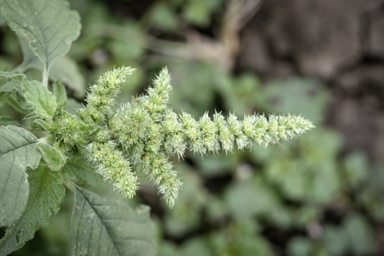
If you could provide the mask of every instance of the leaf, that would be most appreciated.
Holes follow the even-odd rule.
[[[50,218],[56,214],[63,199],[65,194],[65,189],[62,182],[62,179],[58,172],[52,172],[46,167],[40,166],[35,170],[30,170],[27,172],[29,177],[30,191],[27,205],[24,212],[17,222],[8,228],[4,237],[0,241],[0,256],[7,255],[16,250],[22,247],[25,243],[33,238],[36,231],[48,224]]]
[[[31,1],[19,0],[0,0],[0,9],[3,16],[7,23],[16,33],[24,38],[28,41],[29,45],[42,62],[47,71],[55,60],[64,56],[69,50],[71,43],[78,38],[80,31],[80,18],[77,12],[69,10],[69,2],[60,0],[35,0]]]
[[[0,227],[3,226],[9,225],[18,219],[23,212],[27,202],[28,197],[29,187],[25,170],[28,167],[35,168],[38,166],[41,156],[35,147],[37,140],[35,136],[26,130],[12,125],[0,126],[0,209]]]
[[[92,193],[77,187],[75,197],[75,205],[72,216],[71,235],[73,255],[85,255],[102,256],[106,255],[113,256],[132,256],[136,255],[145,256],[156,255],[156,249],[154,233],[154,227],[149,216],[149,207],[145,206],[141,206],[134,210],[129,207],[124,201],[115,201],[103,199]]]
[[[60,170],[64,165],[66,161],[66,156],[60,152],[60,151],[48,144],[43,143],[39,143],[37,146],[39,149],[41,153],[43,158],[48,165],[51,170],[56,171]]]
[[[38,116],[47,120],[51,120],[51,119],[54,114],[57,107],[56,99],[49,90],[38,81],[31,81],[25,80],[22,84],[24,95],[26,99],[32,106],[35,112]]]
[[[49,74],[50,78],[54,81],[60,81],[71,89],[75,91],[75,96],[81,98],[85,95],[86,88],[85,83],[83,76],[79,71],[77,63],[72,59],[66,56],[56,62],[52,67]]]
[[[0,116],[0,126],[5,126],[10,125],[19,126],[19,124],[14,120],[10,117],[8,116]]]
[[[57,105],[57,109],[63,108],[66,104],[67,100],[67,94],[64,85],[58,82],[55,82],[53,85],[53,93],[56,98]]]
[[[0,87],[0,106],[4,105],[5,102],[7,102],[7,100],[11,94],[16,92],[17,90],[17,89],[14,85],[18,84],[18,82],[16,81],[11,80]]]
[[[64,166],[61,170],[61,172],[65,174],[79,184],[89,184],[95,186],[97,186],[103,183],[103,179],[101,175],[95,172],[95,170],[89,165],[88,165],[86,160],[81,156],[76,156],[72,158],[67,160],[66,164]]]
[[[85,82],[83,77],[81,73],[79,72],[77,63],[72,59],[66,56],[56,61],[52,66],[50,71],[49,76],[53,81],[60,81],[65,84],[70,88],[75,91],[75,95],[82,98],[85,94]],[[34,68],[43,71],[44,67],[38,58],[30,48],[26,39],[19,36],[19,40],[20,44],[23,54],[23,63],[17,68],[20,72],[24,72],[29,69]]]
[[[5,71],[0,71],[0,77],[4,77],[10,79],[14,79],[20,82],[22,82],[26,77],[25,75],[20,73],[16,73]]]
[[[31,68],[35,68],[39,67],[39,68],[42,72],[43,68],[43,65],[39,59],[32,50],[29,45],[29,43],[27,39],[22,37],[18,35],[18,38],[20,45],[23,57],[23,61],[17,68],[18,71],[23,72]]]
[[[66,112],[72,115],[76,115],[77,113],[77,109],[81,108],[83,105],[78,102],[72,98],[68,98],[70,99],[67,99],[67,103],[64,109]]]
[[[98,125],[89,124],[85,124],[80,127],[80,131],[81,131],[83,135],[87,136],[91,135],[100,129],[100,126]]]
[[[22,113],[27,114],[33,111],[32,107],[26,100],[23,94],[21,82],[20,82],[16,80],[10,80],[5,84],[0,87],[0,107],[6,100],[13,108]]]
[[[32,122],[32,128],[40,129],[40,127],[45,130],[48,131],[50,130],[50,125],[45,121],[41,119],[37,119]]]

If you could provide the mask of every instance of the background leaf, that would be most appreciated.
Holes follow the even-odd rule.
[[[52,66],[50,70],[49,76],[51,80],[56,81],[60,81],[66,85],[70,88],[75,91],[75,95],[78,97],[83,97],[85,94],[85,82],[83,77],[81,73],[79,72],[77,63],[69,57],[65,56],[62,58],[57,60]],[[27,40],[19,36],[19,42],[22,50],[23,56],[23,61],[21,65],[15,69],[20,72],[24,72],[30,69],[34,68],[38,70],[43,71],[44,68],[41,62],[38,58],[30,48]]]
[[[79,35],[81,26],[80,23],[80,18],[77,12],[69,10],[69,5],[67,1],[57,0],[36,0],[32,1],[14,0],[0,0],[0,8],[1,12],[11,29],[28,41],[31,48],[43,63],[44,66],[48,71],[54,61],[63,56],[68,52],[71,44]]]
[[[141,206],[134,210],[129,207],[124,201],[114,201],[103,199],[91,192],[78,188],[76,190],[76,199],[72,217],[71,236],[72,241],[73,255],[85,255],[102,256],[106,255],[113,256],[117,255],[121,256],[125,255],[130,256],[136,255],[145,256],[156,255],[156,248],[154,234],[154,228],[149,216],[149,207]]]
[[[30,191],[27,205],[23,214],[17,221],[17,222],[8,228],[6,234],[0,241],[0,255],[3,256],[7,255],[23,246],[25,242],[33,238],[36,231],[48,224],[50,218],[58,212],[60,204],[64,197],[65,193],[65,189],[62,183],[62,179],[58,172],[53,172],[46,167],[41,166],[35,170],[28,171],[30,188]]]
[[[22,214],[27,203],[29,188],[27,180],[27,176],[25,171],[26,167],[36,168],[38,166],[40,159],[40,154],[35,147],[37,140],[35,136],[26,130],[15,126],[10,125],[8,126],[0,126],[0,208],[0,226],[4,226],[9,225],[18,219]]]
[[[49,120],[51,119],[55,112],[57,105],[55,96],[53,96],[51,92],[38,81],[30,81],[26,80],[22,83],[24,94],[26,99],[32,106],[36,114],[40,117]]]
[[[95,172],[95,171],[86,161],[81,155],[77,155],[67,160],[66,164],[64,166],[61,170],[62,174],[63,173],[72,179],[77,183],[82,184],[89,184],[95,186],[97,186],[103,183],[103,179],[101,175]]]
[[[0,126],[5,126],[10,125],[19,126],[19,124],[14,120],[10,117],[8,116],[0,116]]]
[[[59,109],[65,106],[67,101],[67,94],[64,85],[58,82],[55,82],[53,85],[53,93],[56,98],[57,104],[57,108]]]
[[[17,68],[20,72],[24,72],[29,69],[32,68],[36,68],[40,70],[43,70],[43,65],[42,63],[32,50],[29,45],[29,43],[26,39],[21,36],[18,35],[19,42],[23,57],[23,61]]]
[[[60,81],[74,91],[76,97],[82,98],[85,94],[86,87],[83,75],[79,72],[78,67],[75,61],[69,57],[65,56],[53,64],[49,74],[50,78],[54,81]]]

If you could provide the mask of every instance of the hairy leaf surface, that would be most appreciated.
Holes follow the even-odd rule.
[[[123,201],[114,201],[102,199],[93,193],[77,187],[76,194],[76,200],[72,218],[71,237],[72,241],[73,255],[87,255],[102,256],[106,255],[113,256],[145,256],[156,255],[156,249],[153,226],[150,220],[149,213],[149,208],[145,206],[138,207],[137,209],[132,209]]]
[[[6,71],[0,71],[0,77],[4,77],[10,79],[14,79],[20,82],[24,80],[27,77],[23,74],[19,73],[14,73]]]
[[[42,154],[43,158],[48,165],[50,169],[54,170],[52,171],[57,171],[61,169],[64,165],[66,160],[66,157],[60,151],[48,144],[43,143],[39,143],[37,146]]]
[[[81,27],[80,22],[80,18],[77,12],[69,10],[69,5],[67,1],[57,0],[35,0],[31,1],[19,0],[0,0],[0,9],[3,16],[12,30],[27,40],[31,48],[43,63],[47,70],[51,67],[52,63],[59,58],[64,56],[69,50],[71,43],[79,36]]]
[[[35,147],[37,142],[37,140],[35,136],[26,130],[12,125],[0,126],[0,208],[0,226],[10,225],[20,217],[24,210],[27,203],[28,197],[29,187],[25,170],[28,167],[35,168],[38,166],[41,156]]]
[[[7,102],[14,108],[18,111],[25,114],[28,114],[33,111],[31,104],[28,103],[25,98],[23,94],[23,91],[21,83],[23,83],[17,80],[19,79],[12,79],[0,87],[0,106]]]
[[[30,191],[27,205],[23,214],[14,224],[7,229],[6,234],[0,241],[0,256],[5,256],[22,247],[27,241],[32,239],[36,231],[48,224],[50,218],[58,212],[60,204],[65,194],[65,189],[62,183],[62,179],[58,172],[53,172],[45,166],[40,166],[35,170],[30,170],[27,172],[29,176],[28,178],[30,186]]]
[[[25,80],[22,85],[23,87],[24,95],[26,99],[32,106],[35,112],[38,116],[47,120],[50,120],[54,114],[57,107],[56,99],[54,95],[44,86],[40,82],[36,81],[31,81]]]

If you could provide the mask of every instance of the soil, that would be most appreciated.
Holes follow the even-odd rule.
[[[327,115],[327,124],[341,132],[345,140],[346,151],[361,150],[366,152],[374,159],[384,159],[384,0],[265,0],[253,19],[245,26],[241,34],[242,49],[236,65],[237,70],[254,72],[265,79],[276,79],[297,76],[315,77],[323,82],[331,90],[332,98]]]

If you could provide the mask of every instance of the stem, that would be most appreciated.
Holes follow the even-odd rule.
[[[76,187],[78,187],[68,176],[60,172],[59,172],[62,178],[63,178],[63,182],[66,187],[73,192],[77,191],[76,190]]]
[[[26,72],[29,68],[25,66],[22,64],[20,64],[20,65],[13,69],[12,72],[17,73],[25,73],[25,70]]]
[[[43,70],[42,77],[42,82],[45,87],[48,87],[48,70],[46,66],[45,65]]]

